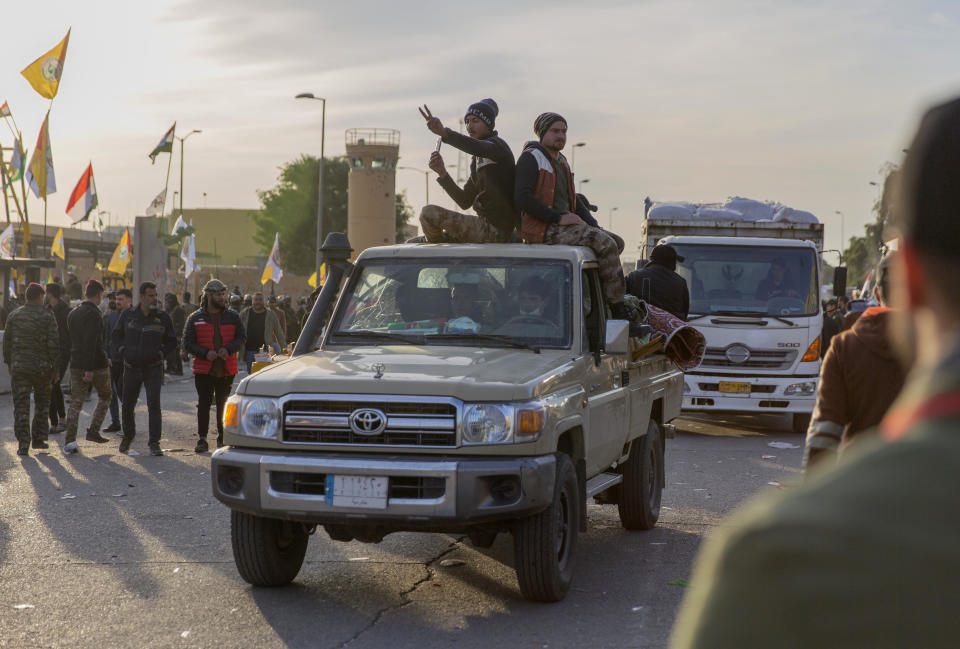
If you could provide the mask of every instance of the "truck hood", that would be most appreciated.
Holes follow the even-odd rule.
[[[277,397],[292,393],[387,394],[431,396],[440,395],[475,401],[509,401],[530,399],[546,390],[552,390],[562,385],[564,376],[574,363],[570,350],[544,350],[539,354],[524,349],[460,347],[456,346],[368,345],[341,350],[333,349],[317,351],[269,366],[243,380],[236,391],[241,394]],[[374,378],[379,371],[383,373],[380,378]]]

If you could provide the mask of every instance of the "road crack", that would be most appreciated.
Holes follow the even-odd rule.
[[[410,588],[400,592],[400,596],[404,601],[397,605],[385,607],[378,611],[370,622],[350,638],[338,646],[338,649],[343,649],[347,647],[368,631],[376,626],[385,614],[391,611],[398,610],[412,603],[409,596],[425,583],[434,580],[436,573],[433,566],[447,555],[462,545],[465,535],[455,539],[444,549],[431,559],[421,564],[424,570],[424,576],[413,583]]]

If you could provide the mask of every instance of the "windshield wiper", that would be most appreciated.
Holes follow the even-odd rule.
[[[455,340],[472,341],[470,340],[495,342],[505,344],[517,348],[529,349],[538,354],[540,353],[540,347],[533,344],[517,340],[509,336],[497,334],[465,333],[455,333],[433,334],[429,335],[428,340]]]
[[[775,319],[791,326],[797,326],[796,323],[777,315],[759,311],[746,311],[727,310],[723,311],[715,311],[710,313],[709,315],[754,317]]]
[[[348,331],[338,331],[333,333],[333,337],[347,337],[370,338],[392,342],[399,342],[416,345],[424,345],[424,339],[423,335],[381,332],[368,330],[352,330]]]

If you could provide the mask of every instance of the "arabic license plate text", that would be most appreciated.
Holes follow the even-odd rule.
[[[749,394],[751,391],[751,384],[746,382],[731,382],[721,381],[718,385],[719,392],[726,393],[744,393]]]
[[[325,501],[328,506],[385,509],[387,505],[389,479],[385,477],[345,475],[335,475],[329,474],[326,479],[326,490]]]

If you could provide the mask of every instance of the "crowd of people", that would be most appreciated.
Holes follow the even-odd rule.
[[[99,444],[110,442],[101,432],[121,434],[118,451],[128,453],[136,435],[135,410],[143,391],[148,411],[148,449],[151,455],[161,455],[162,417],[160,398],[164,375],[183,376],[184,362],[190,359],[198,396],[198,452],[208,452],[209,409],[215,401],[217,409],[218,445],[222,444],[222,409],[238,370],[238,354],[247,372],[260,349],[280,354],[289,341],[295,341],[307,317],[311,298],[302,298],[294,310],[290,296],[266,296],[261,292],[242,295],[238,286],[231,293],[219,279],[206,283],[200,305],[193,305],[190,292],[183,292],[182,300],[167,292],[161,309],[156,285],[146,281],[139,286],[136,305],[132,291],[125,288],[108,292],[100,281],[91,278],[84,287],[72,272],[64,285],[30,283],[0,327],[4,328],[3,357],[10,373],[14,408],[14,426],[20,455],[49,448],[48,435],[64,433],[62,452],[76,454],[80,411],[93,390],[98,397],[84,439]],[[61,387],[66,379],[69,386],[69,407]],[[32,420],[30,414],[31,394],[35,405]],[[100,431],[109,412],[110,424]]]

